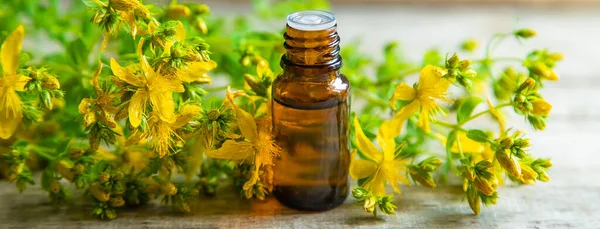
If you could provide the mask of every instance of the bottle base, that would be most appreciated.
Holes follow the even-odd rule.
[[[285,206],[295,209],[305,211],[323,211],[330,210],[342,204],[346,199],[348,195],[348,185],[341,185],[339,186],[276,186],[274,189],[273,194],[278,201]]]

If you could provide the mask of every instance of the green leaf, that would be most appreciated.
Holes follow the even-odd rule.
[[[82,0],[82,1],[87,7],[92,8],[97,8],[98,6],[94,1],[90,0]]]
[[[59,156],[59,157],[67,152],[68,146],[70,142],[71,139],[68,139],[63,142],[57,147],[55,152],[55,156]]]
[[[445,147],[446,148],[446,152],[449,154],[451,153],[451,149],[453,144],[456,140],[457,133],[455,129],[448,134]]]
[[[475,141],[484,143],[489,141],[489,137],[486,133],[481,130],[473,129],[475,130],[468,130],[467,133],[467,137]]]
[[[458,123],[461,123],[468,119],[471,115],[476,106],[480,103],[483,102],[483,99],[476,97],[470,97],[466,99],[465,99],[460,106],[457,113],[457,119]]]
[[[88,58],[89,54],[89,50],[86,45],[81,38],[77,38],[77,39],[69,43],[66,48],[67,48],[67,54],[70,58],[73,64],[83,67],[87,66]]]

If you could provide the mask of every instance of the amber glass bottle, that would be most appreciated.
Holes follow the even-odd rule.
[[[273,83],[272,96],[273,134],[277,143],[282,149],[281,155],[275,163],[275,182],[274,195],[282,204],[295,209],[316,211],[331,209],[343,203],[348,195],[348,172],[350,159],[348,138],[349,124],[349,84],[347,78],[338,72],[342,65],[342,61],[339,55],[339,39],[336,29],[336,22],[333,14],[321,11],[303,11],[289,15],[286,30],[284,35],[287,52],[281,59],[281,65],[284,71]]]

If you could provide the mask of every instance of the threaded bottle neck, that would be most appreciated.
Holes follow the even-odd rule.
[[[323,30],[309,31],[295,29],[288,25],[284,36],[285,39],[284,46],[287,51],[282,57],[281,61],[281,65],[284,69],[292,67],[299,68],[323,68],[331,70],[338,70],[342,65],[342,60],[340,56],[340,50],[339,45],[340,39],[337,32],[336,26],[331,27]]]

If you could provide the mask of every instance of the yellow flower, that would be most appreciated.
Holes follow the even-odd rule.
[[[176,132],[176,130],[182,127],[191,121],[195,117],[199,115],[202,109],[198,106],[194,105],[184,105],[181,109],[177,116],[167,120],[163,119],[160,115],[155,112],[152,112],[148,121],[148,130],[140,136],[143,138],[149,139],[149,142],[152,147],[158,154],[161,158],[168,154],[173,147],[175,141],[184,141]]]
[[[24,30],[23,26],[18,26],[6,39],[2,45],[0,51],[0,59],[3,71],[3,75],[0,78],[0,139],[7,139],[11,137],[21,122],[23,117],[22,102],[16,91],[23,91],[26,84],[31,78],[16,73],[19,67],[20,55],[22,47],[22,43],[24,36]]]
[[[544,116],[548,116],[552,108],[552,105],[543,99],[536,99],[532,101],[531,102],[533,106],[533,109],[531,113],[535,115]]]
[[[156,116],[164,121],[170,122],[173,119],[175,106],[173,98],[173,92],[183,92],[184,89],[180,81],[169,79],[162,76],[150,66],[145,56],[141,56],[141,61],[140,65],[142,74],[136,74],[133,67],[121,67],[118,62],[111,58],[111,67],[113,74],[126,83],[138,87],[135,93],[131,98],[128,105],[129,121],[133,127],[138,127],[141,123],[143,114],[145,113],[147,103],[149,102]]]
[[[421,71],[418,84],[412,87],[404,83],[398,85],[393,95],[390,99],[390,103],[393,109],[396,109],[395,100],[411,101],[397,113],[393,119],[394,125],[398,125],[401,126],[405,120],[418,111],[420,112],[418,125],[427,132],[430,132],[430,128],[429,123],[430,115],[434,115],[443,111],[435,101],[440,100],[449,103],[453,102],[445,96],[447,96],[446,92],[452,82],[445,78],[441,78],[446,74],[446,70],[435,66],[427,65]]]
[[[271,134],[271,123],[269,119],[256,119],[249,113],[238,107],[234,102],[234,98],[238,96],[248,96],[241,91],[231,92],[229,87],[227,90],[227,99],[233,108],[236,114],[236,119],[240,130],[246,141],[242,141],[228,140],[224,142],[221,148],[207,151],[206,156],[213,158],[231,160],[238,160],[253,159],[254,169],[252,176],[244,185],[244,190],[250,190],[259,180],[259,171],[263,165],[267,166],[273,164],[273,158],[279,154],[281,150],[275,143]]]
[[[385,195],[385,187],[386,181],[391,184],[395,192],[400,193],[399,183],[409,184],[406,175],[406,168],[407,162],[399,158],[395,158],[395,152],[399,152],[404,145],[401,145],[397,148],[393,137],[388,136],[396,135],[388,132],[393,129],[389,127],[392,123],[388,121],[384,122],[380,128],[380,132],[377,135],[377,141],[382,150],[377,149],[373,143],[365,136],[359,122],[355,117],[354,122],[356,141],[358,147],[367,159],[353,160],[350,167],[350,175],[356,180],[365,178],[369,178],[363,185],[363,187],[373,192],[374,195],[381,196]]]
[[[180,79],[184,82],[190,83],[194,83],[210,84],[212,81],[211,77],[207,73],[217,67],[217,62],[210,60],[206,62],[193,62],[186,65],[181,71],[178,75]]]

